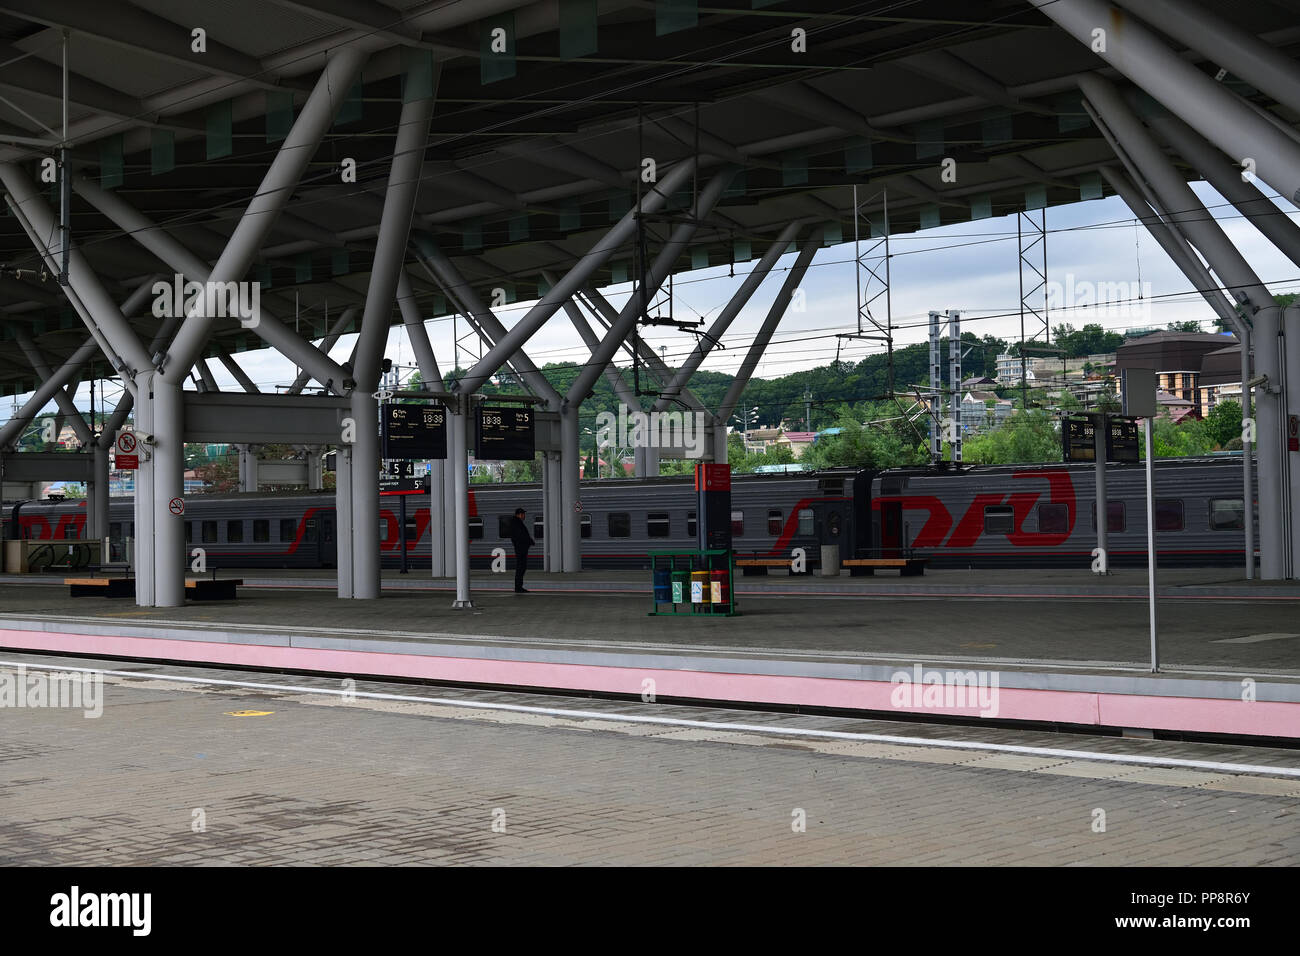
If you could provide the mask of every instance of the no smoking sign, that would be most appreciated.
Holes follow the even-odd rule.
[[[170,499],[168,507],[171,514],[176,515],[183,515],[185,511],[185,504],[182,498],[178,497],[174,497]]]

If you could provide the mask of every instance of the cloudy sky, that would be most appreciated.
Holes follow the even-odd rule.
[[[1214,315],[1174,265],[1116,196],[1047,210],[1047,267],[1050,286],[1049,323],[1081,326],[1095,321],[1114,331],[1195,319],[1211,332]],[[963,313],[963,331],[1019,339],[1020,327],[1015,216],[941,227],[891,238],[891,296],[896,345],[926,340],[928,311],[956,309]],[[802,284],[804,310],[787,312],[756,375],[771,378],[833,361],[840,343],[835,334],[857,329],[853,243],[821,249]],[[1300,291],[1300,271],[1207,185],[1195,182],[1194,189],[1269,288],[1276,293]],[[674,282],[674,314],[678,319],[704,316],[710,323],[741,283],[747,265],[731,278],[726,266],[684,274]],[[735,371],[795,257],[785,255],[722,338],[727,348],[710,356],[704,369]],[[584,360],[589,355],[562,312],[535,335],[527,350],[536,363]],[[272,391],[294,380],[294,366],[268,349],[240,354],[237,359],[262,390]],[[664,345],[669,365],[678,363],[695,345],[690,333],[650,329],[644,337],[657,349]],[[453,321],[443,318],[426,324],[443,371],[452,368]],[[416,365],[406,333],[399,327],[391,333],[386,354],[400,367]],[[842,346],[841,358],[856,361],[881,345],[851,340]],[[1140,300],[1108,308],[1079,305],[1107,293]],[[497,312],[504,324],[512,325],[533,303],[519,302]],[[355,336],[342,337],[330,353],[339,362],[349,357]],[[623,284],[603,291],[616,306],[625,300],[631,287]],[[218,362],[212,369],[222,388],[240,388]],[[467,368],[477,356],[463,338],[459,360]],[[89,389],[83,384],[76,399],[79,407],[89,407]],[[1295,220],[1297,209],[1274,195],[1274,201]],[[464,337],[463,321],[454,328]]]

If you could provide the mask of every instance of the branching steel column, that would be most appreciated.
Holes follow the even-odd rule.
[[[799,221],[788,224],[771,244],[743,281],[740,287],[725,306],[706,334],[700,337],[693,351],[673,374],[670,380],[662,389],[663,394],[655,399],[653,411],[662,411],[682,390],[746,304],[796,237],[799,229]]]
[[[1245,179],[1242,170],[1232,165],[1224,155],[1183,122],[1171,116],[1156,116],[1149,120],[1150,125],[1168,142],[1222,195],[1253,225],[1296,265],[1300,267],[1300,228],[1252,183]]]
[[[457,392],[470,393],[476,390],[528,341],[530,337],[572,296],[613,253],[631,238],[635,231],[637,210],[648,213],[658,211],[678,188],[684,185],[696,166],[695,159],[686,159],[673,166],[652,189],[646,193],[638,207],[630,211],[586,254],[573,267],[469,372],[456,386]]]
[[[1101,174],[1162,247],[1228,328],[1233,329],[1239,343],[1242,388],[1241,405],[1243,452],[1242,458],[1243,502],[1253,502],[1255,497],[1254,474],[1254,442],[1245,424],[1252,419],[1251,398],[1251,341],[1249,324],[1242,319],[1182,234],[1162,220],[1163,210],[1157,205],[1154,210],[1127,176],[1112,167],[1100,167]],[[1252,508],[1245,509],[1244,532],[1245,578],[1250,581],[1255,575],[1255,527]]]
[[[131,377],[152,367],[151,360],[120,310],[94,274],[75,245],[70,248],[70,285],[64,288],[65,293],[72,293],[84,308],[83,321],[87,321],[92,333],[102,335],[107,345],[105,354],[111,356],[115,354],[128,366],[124,373]],[[12,163],[0,163],[0,176],[17,216],[31,226],[31,237],[37,249],[53,269],[61,251],[58,245],[48,245],[39,237],[59,235],[59,229],[46,203],[25,171]]]
[[[1281,479],[1285,465],[1282,426],[1286,399],[1283,391],[1280,312],[1267,288],[1198,199],[1112,85],[1098,76],[1080,76],[1079,84],[1103,131],[1149,184],[1171,223],[1186,235],[1206,259],[1230,295],[1253,310],[1253,339],[1256,369],[1268,379],[1258,394],[1258,477],[1260,569],[1261,578],[1276,579],[1289,576],[1289,549],[1284,530],[1289,522],[1289,496],[1284,495]],[[1234,327],[1244,327],[1247,320],[1240,318]]]
[[[65,388],[60,388],[54,394],[55,401],[60,411],[66,418],[73,429],[79,441],[84,445],[90,445],[93,440],[91,428],[76,407],[72,397]],[[14,327],[14,337],[34,370],[42,380],[48,380],[54,375],[53,371],[33,341],[23,328]]]
[[[260,389],[234,359],[228,350],[217,343],[218,358],[246,393],[260,393]]]
[[[397,300],[404,326],[416,357],[416,361],[421,377],[422,389],[428,391],[445,391],[445,385],[424,324],[424,318],[418,307],[408,273],[403,269],[398,275]]]
[[[467,312],[466,318],[477,324],[480,333],[490,345],[501,341],[507,334],[507,329],[482,301],[470,283],[463,278],[450,260],[428,235],[417,235],[414,244],[422,264],[431,275],[462,303]],[[558,409],[561,397],[536,365],[521,348],[508,360],[517,370],[532,393],[547,400],[552,410]]]
[[[342,312],[329,329],[318,350],[321,354],[327,357],[329,352],[343,332],[359,310],[357,306],[349,306]],[[297,376],[288,390],[288,394],[300,394],[313,376],[310,371],[304,368]],[[316,379],[322,386],[326,386],[327,379]],[[342,378],[334,380],[336,387],[341,384]],[[345,376],[346,372],[339,366],[339,373]]]
[[[1292,202],[1300,202],[1300,144],[1247,106],[1243,100],[1179,56],[1149,28],[1102,0],[1028,0],[1037,9],[1091,49],[1095,42],[1094,30],[1104,30],[1104,47],[1097,54],[1225,152],[1236,159],[1254,158],[1259,176]]]
[[[21,408],[18,413],[0,428],[0,450],[11,451],[15,442],[32,419],[56,394],[60,392],[86,362],[98,353],[99,347],[94,338],[90,338],[41,384],[36,391]]]
[[[805,240],[743,362],[718,409],[717,418],[719,423],[725,426],[766,349],[796,290],[802,281],[816,253],[823,246],[824,226],[815,226]]]
[[[368,54],[350,47],[342,47],[332,52],[313,90],[211,272],[208,281],[223,283],[242,279],[262,242],[295,189]],[[215,318],[200,310],[184,324],[169,350],[171,362],[163,374],[172,383],[178,382],[199,354],[211,331]]]
[[[200,283],[214,281],[214,269],[156,224],[114,193],[104,190],[82,176],[73,181],[77,192],[157,258],[188,280]],[[343,368],[329,359],[327,354],[304,340],[264,308],[260,308],[259,321],[250,330],[298,366],[308,371],[322,383],[331,382],[334,392],[343,394],[342,384],[347,375]],[[172,315],[167,321],[178,323],[185,317]],[[197,319],[185,318],[186,327]]]
[[[1230,71],[1292,109],[1300,113],[1300,73],[1295,62],[1279,50],[1243,29],[1235,23],[1212,12],[1192,0],[1119,0],[1120,4],[1136,13],[1149,24],[1204,55],[1215,64]]]

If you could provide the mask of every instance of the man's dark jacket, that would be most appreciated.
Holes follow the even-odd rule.
[[[535,542],[529,533],[524,523],[517,515],[511,518],[510,529],[510,538],[516,551],[521,552],[527,551]]]

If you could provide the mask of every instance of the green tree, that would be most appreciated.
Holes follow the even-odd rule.
[[[1234,438],[1240,440],[1242,432],[1242,413],[1240,403],[1233,401],[1223,401],[1218,404],[1205,419],[1204,426],[1208,440],[1221,449],[1225,449]]]
[[[963,456],[965,461],[982,464],[1042,463],[1060,461],[1062,457],[1061,439],[1054,418],[1045,411],[1036,409],[1015,414],[1000,426],[985,433],[968,438],[964,443]]]

